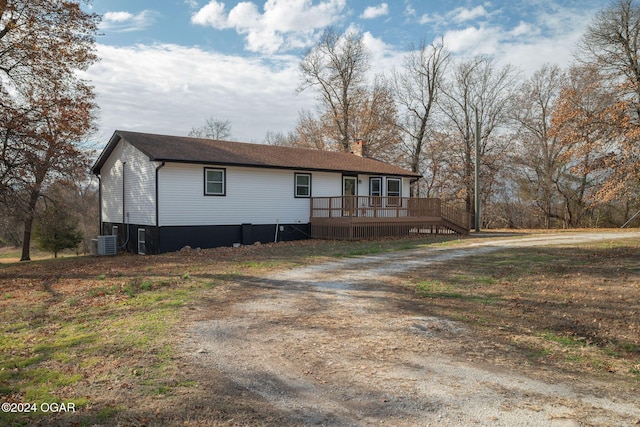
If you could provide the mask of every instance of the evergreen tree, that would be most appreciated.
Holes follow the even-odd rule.
[[[53,205],[46,208],[35,228],[35,238],[37,243],[37,247],[41,250],[53,253],[56,259],[58,254],[62,250],[76,248],[82,242],[83,238],[82,232],[78,229],[78,220],[70,215],[63,209],[58,206]]]

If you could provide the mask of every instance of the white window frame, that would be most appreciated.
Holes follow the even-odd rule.
[[[294,173],[294,194],[295,198],[310,198],[312,189],[312,174],[308,173]],[[299,177],[308,177],[308,184],[301,184],[297,181]],[[301,189],[307,189],[307,194],[302,194],[298,191]]]
[[[387,201],[388,206],[398,206],[400,203],[400,198],[402,195],[402,180],[399,178],[387,178],[385,187],[386,191]],[[398,182],[398,190],[392,192],[389,188],[389,184],[393,182]]]
[[[226,196],[226,169],[222,168],[204,168],[204,196]],[[220,172],[222,179],[219,181],[210,181],[208,176],[208,172]],[[212,192],[208,191],[209,183],[216,184],[221,184],[221,192]]]
[[[369,201],[370,206],[382,206],[382,192],[383,190],[382,177],[370,177],[369,182],[369,189],[370,203]],[[377,183],[378,188],[377,191],[374,191],[374,183]]]

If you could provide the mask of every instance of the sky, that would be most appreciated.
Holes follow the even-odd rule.
[[[547,62],[565,67],[574,61],[575,46],[598,11],[610,3],[606,0],[272,0],[226,1],[206,0],[94,0],[87,9],[103,17],[96,43],[100,60],[81,75],[95,86],[100,111],[95,146],[102,148],[116,129],[185,136],[192,128],[202,126],[209,117],[231,121],[232,140],[262,143],[268,131],[287,133],[295,128],[300,110],[315,110],[317,94],[310,90],[297,93],[300,60],[326,27],[331,26],[338,31],[354,30],[360,32],[370,52],[372,77],[401,66],[403,55],[422,40],[430,43],[442,39],[454,58],[464,58],[479,54],[493,55],[498,63],[516,66],[525,77]]]

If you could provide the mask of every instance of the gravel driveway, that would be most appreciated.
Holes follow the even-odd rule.
[[[529,426],[634,425],[640,420],[639,396],[619,396],[604,384],[567,381],[566,376],[558,381],[540,380],[521,372],[504,370],[487,361],[469,360],[456,355],[456,348],[476,339],[472,330],[451,320],[423,316],[425,300],[408,301],[405,289],[400,289],[393,281],[415,268],[438,262],[463,263],[466,256],[517,247],[562,244],[640,236],[639,232],[618,233],[566,233],[524,237],[475,239],[462,247],[414,250],[354,258],[286,271],[260,278],[238,277],[237,288],[229,290],[227,304],[208,307],[187,333],[184,350],[191,363],[201,371],[216,369],[237,385],[261,397],[279,413],[283,413],[295,424],[313,425],[474,426]]]

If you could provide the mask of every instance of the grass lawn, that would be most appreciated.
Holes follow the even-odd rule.
[[[240,275],[250,276],[341,257],[408,249],[444,243],[428,239],[360,243],[308,241],[174,253],[156,256],[74,257],[34,261],[27,263],[0,263],[0,401],[26,413],[0,412],[0,425],[157,425],[162,424],[201,425],[186,413],[171,419],[148,420],[148,412],[127,413],[128,401],[145,408],[179,406],[189,391],[200,385],[183,374],[176,348],[190,304],[215,292],[223,292],[224,282]],[[409,297],[428,299],[430,314],[458,320],[501,342],[528,363],[555,369],[588,369],[600,375],[614,374],[630,381],[640,382],[640,239],[627,239],[616,242],[582,245],[576,248],[536,248],[490,253],[460,262],[417,270],[400,284],[412,290]],[[211,426],[235,420],[235,424],[250,424],[251,418],[229,410],[209,409]],[[448,240],[446,246],[464,245],[466,241]]]
[[[114,403],[124,398],[141,401],[170,398],[179,389],[197,387],[194,381],[182,381],[175,357],[175,336],[181,329],[181,314],[190,303],[225,281],[239,275],[257,275],[268,271],[321,261],[332,258],[407,249],[435,242],[430,239],[359,243],[345,243],[309,241],[183,252],[148,257],[125,254],[114,257],[71,257],[55,259],[42,259],[26,263],[0,263],[0,402],[10,404],[9,409],[28,413],[0,412],[0,425],[68,424],[68,414],[43,411],[51,403],[73,408],[81,425],[112,425],[125,407]],[[144,420],[135,418],[128,421],[134,424],[144,424]]]

